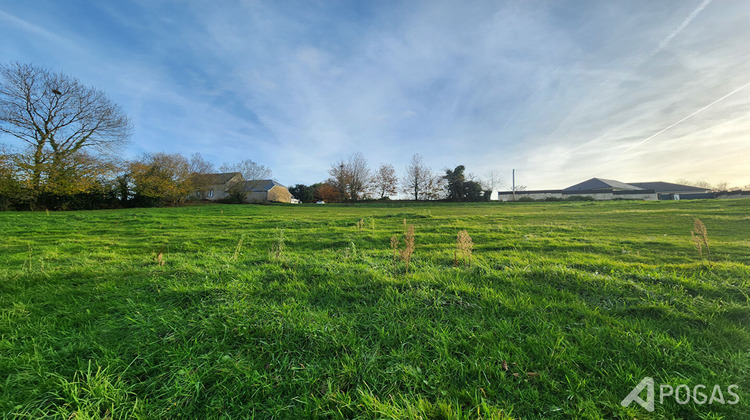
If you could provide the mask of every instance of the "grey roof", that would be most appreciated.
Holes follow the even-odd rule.
[[[710,189],[690,186],[679,184],[663,182],[637,182],[628,184],[644,189],[653,190],[657,193],[664,192],[674,192],[697,193],[702,193],[710,191]]]
[[[287,188],[279,183],[273,180],[252,180],[248,181],[245,181],[245,190],[255,192],[263,192],[268,191],[275,186],[279,186],[285,188]]]
[[[214,185],[225,184],[238,175],[242,176],[240,172],[230,172],[228,173],[199,174],[196,174],[193,176],[195,180],[205,185]]]
[[[592,178],[588,180],[564,189],[565,192],[578,191],[596,191],[600,190],[613,191],[633,191],[642,190],[643,188],[613,180],[598,178]]]

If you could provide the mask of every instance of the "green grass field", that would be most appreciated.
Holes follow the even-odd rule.
[[[0,410],[7,418],[395,418],[654,418],[750,419],[750,200],[685,202],[525,203],[323,206],[208,205],[178,208],[52,213],[0,212]],[[739,384],[739,404],[678,404],[672,397],[659,404],[659,384],[719,387],[725,391],[730,384]],[[653,414],[634,403],[625,409],[619,402],[647,375],[656,381],[657,402]],[[395,261],[389,238],[404,234],[404,221],[415,226],[416,248],[407,274],[403,262]],[[712,263],[702,262],[690,238],[694,217],[702,219],[708,230]],[[475,243],[471,263],[453,266],[457,232],[465,228]]]

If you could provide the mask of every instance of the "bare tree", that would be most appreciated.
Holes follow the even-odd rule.
[[[431,169],[424,164],[422,156],[418,153],[413,155],[409,164],[407,167],[405,176],[402,183],[403,192],[413,196],[414,200],[418,200],[421,198],[432,199],[440,197],[441,183],[441,178],[434,175]]]
[[[367,189],[371,181],[370,169],[368,168],[366,160],[361,153],[357,152],[349,157],[346,167],[348,174],[348,193],[352,200],[356,201],[365,197],[367,193]]]
[[[685,179],[680,179],[676,181],[679,185],[680,184],[697,187],[715,192],[719,192],[737,190],[742,188],[735,186],[730,188],[730,184],[726,181],[722,181],[716,184],[712,184],[704,180],[692,181]]]
[[[215,172],[215,168],[213,164],[205,160],[200,153],[195,153],[190,157],[189,164],[189,169],[191,176],[191,181],[198,198],[202,197],[200,194],[207,193],[213,182],[212,176],[206,175]]]
[[[332,164],[328,172],[330,177],[325,183],[333,188],[337,193],[335,196],[335,200],[341,202],[349,200],[348,185],[350,181],[346,161],[341,160],[333,164]],[[329,203],[334,196],[330,188],[326,188],[327,196]]]
[[[677,179],[676,183],[684,185],[692,186],[709,190],[711,190],[714,188],[713,185],[706,181],[700,180],[696,181],[692,181],[685,179]]]
[[[243,178],[247,181],[270,179],[272,176],[272,169],[248,159],[234,164],[224,163],[219,167],[219,172],[238,172],[242,174]],[[231,201],[238,203],[243,203],[247,197],[248,191],[244,182],[237,182],[229,186],[227,190]]]
[[[0,131],[15,137],[25,149],[23,153],[25,158],[21,169],[27,173],[30,186],[33,191],[39,192],[43,184],[56,184],[62,175],[76,175],[74,170],[77,162],[103,157],[125,143],[132,130],[129,120],[117,105],[112,102],[105,93],[98,89],[85,86],[76,79],[60,73],[54,73],[46,69],[27,64],[13,63],[0,66]]]
[[[332,176],[327,182],[336,188],[339,192],[341,201],[350,200],[356,201],[365,197],[367,193],[371,178],[370,172],[365,157],[360,153],[353,153],[346,162],[342,160],[331,165],[328,173]]]
[[[247,181],[256,180],[269,179],[272,177],[272,173],[271,169],[248,159],[234,164],[225,163],[220,166],[219,170],[222,172],[240,172]]]
[[[715,192],[721,192],[730,190],[729,183],[726,181],[722,181],[717,184],[716,183],[712,189]]]
[[[377,196],[378,194],[380,199],[398,194],[398,178],[394,167],[390,164],[381,164],[372,179],[372,186]]]
[[[215,168],[213,163],[205,160],[200,153],[195,153],[191,155],[189,163],[190,167],[190,172],[193,174],[206,174],[215,172]]]
[[[444,178],[440,176],[433,174],[430,170],[431,176],[425,179],[425,184],[422,190],[422,198],[429,200],[435,200],[444,199],[446,196],[446,182]]]
[[[505,186],[505,180],[496,169],[492,169],[485,174],[485,178],[483,183],[485,187],[493,192]]]

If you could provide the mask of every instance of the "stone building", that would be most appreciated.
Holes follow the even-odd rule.
[[[232,192],[244,194],[244,202],[249,203],[257,203],[274,202],[291,203],[292,196],[286,187],[273,180],[245,180],[241,173],[237,172],[230,173],[200,174],[193,176],[193,181],[196,187],[196,191],[189,197],[194,200],[202,200],[215,201],[229,199]]]

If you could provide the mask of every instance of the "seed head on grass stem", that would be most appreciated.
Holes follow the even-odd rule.
[[[393,235],[390,239],[390,244],[393,251],[393,258],[395,262],[398,257],[400,253],[400,252],[398,248],[399,240],[397,236]]]
[[[412,255],[414,251],[414,225],[408,225],[406,234],[405,239],[405,247],[402,253],[402,258],[406,264],[406,273],[408,273],[409,269],[410,260]]]
[[[415,248],[415,241],[414,226],[410,225],[406,226],[406,231],[404,239],[404,249],[399,250],[399,238],[395,235],[391,237],[390,241],[394,256],[394,260],[398,257],[405,262],[406,269],[406,273],[409,273],[410,260]]]
[[[160,266],[164,266],[165,264],[164,254],[163,252],[167,246],[167,244],[164,244],[158,251],[155,259],[158,265]]]
[[[240,251],[244,238],[244,236],[246,235],[242,234],[238,242],[234,253],[232,257],[232,260],[236,261],[238,258]]]
[[[710,263],[710,251],[708,241],[707,229],[700,219],[694,217],[694,227],[691,233],[691,238],[702,261],[703,261],[703,251],[705,248],[706,258]]]
[[[271,250],[271,254],[272,258],[278,261],[282,258],[285,246],[284,229],[277,229],[277,233],[272,246]]]
[[[462,230],[458,232],[457,239],[456,250],[454,254],[454,263],[457,267],[459,263],[459,258],[464,260],[469,267],[471,264],[471,259],[473,247],[473,242],[471,238],[466,230]]]

